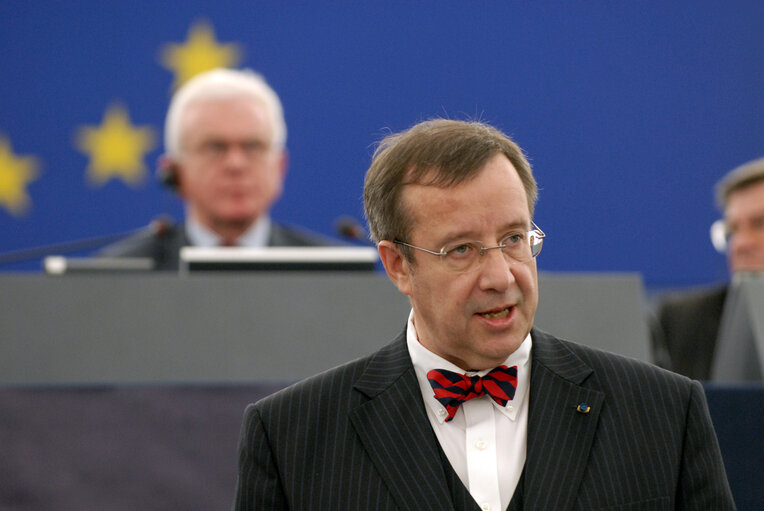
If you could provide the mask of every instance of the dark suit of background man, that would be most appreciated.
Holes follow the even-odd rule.
[[[234,509],[239,510],[425,510],[560,510],[639,509],[726,510],[735,509],[701,384],[657,367],[569,342],[532,328],[539,295],[535,260],[545,234],[532,222],[537,186],[521,149],[502,133],[484,124],[435,119],[386,138],[376,152],[365,182],[364,201],[370,228],[389,278],[411,300],[412,310],[400,336],[374,354],[310,378],[247,407],[240,437],[239,473]],[[448,378],[475,395],[497,386],[486,373],[500,365],[509,368],[495,379],[517,384],[513,398],[503,403],[484,394],[455,407],[436,399],[428,379],[443,380],[434,370],[452,371]]]
[[[175,93],[168,110],[165,127],[165,153],[160,159],[160,176],[165,183],[176,189],[185,202],[186,224],[137,235],[105,248],[99,255],[115,257],[152,257],[160,270],[178,270],[178,251],[184,245],[207,246],[293,246],[326,245],[332,242],[319,236],[272,222],[269,216],[269,209],[281,195],[287,168],[286,128],[280,99],[260,75],[250,71],[219,69],[197,75]]]
[[[712,377],[711,371],[725,302],[728,290],[728,284],[707,289],[678,292],[663,297],[659,300],[653,332],[653,339],[656,361],[662,366],[692,378],[706,380]],[[764,157],[745,164],[729,172],[717,185],[717,202],[725,217],[712,225],[712,240],[717,249],[727,253],[729,269],[733,277],[733,286],[737,276],[745,272],[764,272]]]

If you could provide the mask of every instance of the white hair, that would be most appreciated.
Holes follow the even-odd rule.
[[[267,83],[262,75],[251,70],[237,70],[220,68],[208,71],[195,76],[176,91],[170,103],[165,122],[165,151],[170,156],[180,156],[180,127],[183,115],[190,105],[200,101],[225,99],[243,97],[262,103],[266,108],[273,132],[273,146],[281,150],[286,144],[286,124],[284,118],[282,105],[277,94]]]

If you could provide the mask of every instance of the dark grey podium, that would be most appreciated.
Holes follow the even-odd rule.
[[[69,383],[198,382],[295,381],[376,350],[402,330],[409,313],[408,299],[397,291],[384,274],[375,273],[281,273],[264,272],[197,274],[185,276],[148,274],[87,274],[60,276],[9,274],[0,276],[0,384]],[[648,333],[644,318],[643,286],[638,274],[540,274],[540,305],[536,320],[538,327],[560,336],[648,361]]]

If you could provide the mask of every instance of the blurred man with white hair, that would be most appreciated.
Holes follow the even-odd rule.
[[[329,239],[301,230],[284,226],[270,220],[269,210],[282,193],[287,168],[286,129],[281,103],[277,95],[259,74],[246,70],[215,69],[196,76],[180,88],[173,97],[167,115],[165,127],[165,153],[159,160],[159,174],[162,182],[176,190],[185,203],[186,219],[184,224],[143,233],[107,247],[98,255],[112,257],[151,257],[157,270],[178,270],[179,261],[178,253],[182,246],[305,246],[337,244]]]

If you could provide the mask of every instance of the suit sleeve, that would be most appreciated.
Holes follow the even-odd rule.
[[[726,475],[718,442],[711,420],[702,385],[697,381],[693,381],[691,389],[684,440],[683,454],[677,496],[677,509],[686,510],[716,510],[723,511],[736,509]]]
[[[279,474],[270,445],[268,436],[258,408],[254,405],[249,405],[245,411],[239,442],[239,463],[238,478],[234,503],[233,507],[234,511],[256,510],[261,511],[288,510],[287,500],[282,488]]]

